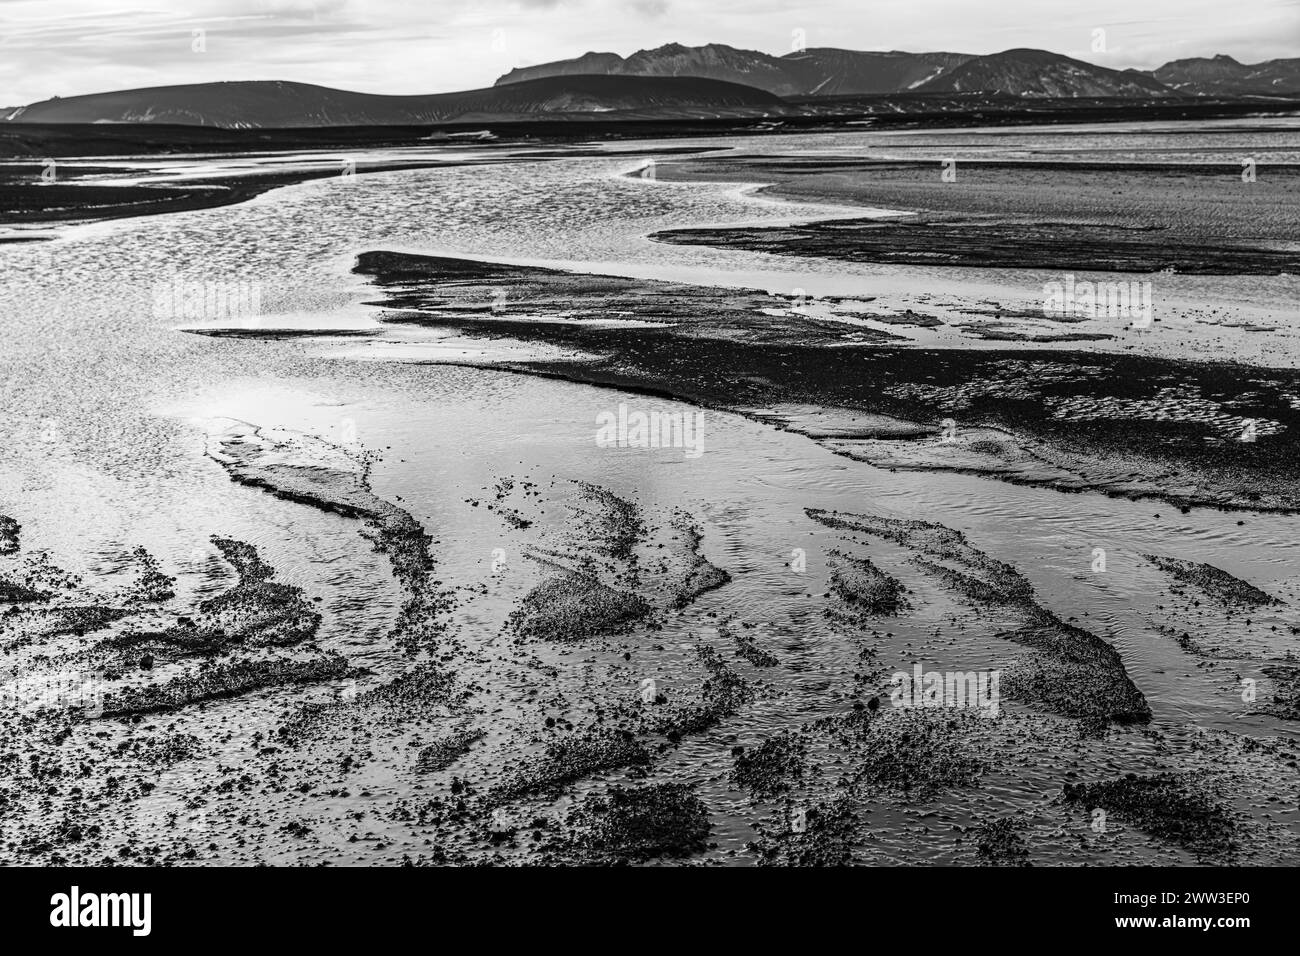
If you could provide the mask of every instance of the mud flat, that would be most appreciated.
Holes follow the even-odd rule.
[[[566,825],[574,834],[558,847],[566,862],[609,863],[623,865],[661,858],[683,859],[705,851],[712,828],[708,809],[690,786],[681,784],[653,784],[635,788],[612,787],[607,794],[588,796],[568,814]]]
[[[1220,604],[1228,606],[1259,607],[1278,604],[1283,602],[1253,585],[1209,564],[1182,559],[1147,554],[1143,556],[1179,583],[1192,586]]]
[[[842,867],[854,862],[853,849],[860,841],[860,815],[850,797],[842,796],[834,800],[797,811],[797,815],[788,812],[757,827],[763,837],[749,845],[762,865],[790,867]]]
[[[1131,773],[1120,779],[1086,784],[1066,784],[1062,798],[1067,802],[1100,809],[1157,837],[1185,846],[1201,857],[1229,856],[1237,846],[1231,813],[1194,779],[1167,774],[1142,776]]]
[[[0,554],[10,554],[17,551],[20,545],[20,535],[21,527],[18,522],[8,516],[0,515]]]
[[[765,740],[757,746],[749,749],[739,746],[733,749],[732,781],[761,799],[772,797],[790,790],[804,775],[807,759],[806,745],[798,735],[786,733]]]
[[[1262,668],[1262,672],[1273,682],[1273,690],[1272,699],[1257,712],[1291,721],[1300,721],[1300,667],[1276,665]]]
[[[1263,167],[1255,184],[1242,184],[1240,165],[1044,160],[963,159],[959,142],[951,147],[957,178],[945,182],[939,159],[921,160],[736,155],[656,164],[656,178],[669,181],[760,182],[776,195],[815,202],[834,202],[913,212],[904,218],[843,220],[779,227],[665,230],[654,235],[658,241],[857,262],[1149,273],[1170,269],[1184,274],[1259,275],[1296,274],[1300,260],[1294,250],[1294,223],[1300,214],[1300,167],[1287,163]],[[1215,209],[1212,229],[1191,210]]]
[[[43,165],[15,163],[0,167],[0,224],[14,225],[109,220],[213,208],[247,201],[274,189],[307,181],[340,177],[340,167],[202,178],[179,186],[162,183],[109,185],[82,183],[77,180],[104,178],[106,173],[121,175],[121,170],[101,167],[59,166],[58,180],[47,183],[42,180]],[[427,160],[422,162],[361,164],[354,171],[359,174],[454,164]]]
[[[539,533],[525,556],[543,572],[544,579],[525,594],[510,615],[506,627],[519,638],[565,643],[626,633],[640,626],[657,627],[664,614],[683,611],[704,594],[724,586],[732,580],[729,573],[711,562],[702,552],[703,533],[688,513],[677,510],[666,516],[644,514],[638,506],[598,485],[574,482],[565,503],[566,522],[553,533]],[[528,494],[528,486],[504,481],[491,507],[508,527],[525,531],[540,525],[540,501]]]
[[[677,529],[681,539],[678,550],[680,558],[685,566],[679,583],[673,591],[672,606],[677,609],[684,608],[702,595],[730,583],[731,579],[730,573],[709,561],[701,552],[700,547],[704,537],[700,528],[684,518],[678,520]]]
[[[832,591],[855,610],[860,609],[868,615],[896,615],[908,606],[904,586],[895,578],[882,571],[867,558],[858,558],[833,550],[830,555],[832,572],[831,581]]]
[[[158,686],[128,690],[108,698],[103,705],[102,716],[110,718],[138,716],[156,711],[173,710],[197,703],[224,699],[267,688],[300,683],[315,683],[339,678],[347,673],[347,662],[341,655],[325,655],[304,660],[275,657],[236,661],[202,667],[191,673]]]
[[[853,513],[806,521],[834,533],[849,592],[904,597],[890,613],[830,594],[821,606],[861,605],[842,630],[879,653],[923,653],[879,632],[938,622],[955,658],[974,643],[1040,657],[1053,698],[1030,691],[995,715],[896,708],[881,691],[851,677],[853,642],[845,650],[813,610],[818,640],[801,644],[784,618],[753,625],[693,603],[674,608],[675,586],[712,544],[697,519],[590,484],[503,479],[488,521],[514,530],[516,546],[639,593],[671,627],[644,620],[624,634],[522,643],[478,625],[470,642],[455,633],[367,673],[321,645],[320,633],[288,644],[302,595],[264,588],[282,577],[258,548],[221,535],[212,544],[225,563],[223,585],[182,606],[167,593],[187,591],[162,563],[126,550],[118,580],[98,591],[122,598],[129,617],[55,647],[54,672],[116,647],[124,665],[98,715],[46,708],[0,714],[9,747],[0,754],[0,845],[6,859],[48,862],[234,862],[605,865],[664,861],[806,866],[913,862],[990,863],[1280,862],[1298,851],[1285,811],[1297,785],[1295,744],[1124,721],[1127,679],[1093,637],[1051,617],[1020,573],[934,522],[892,522]],[[354,454],[303,437],[263,435],[246,448],[248,475],[272,481],[302,506],[345,505],[362,530],[383,511],[354,482],[365,471]],[[5,556],[0,570],[62,602],[96,595],[34,554]],[[1178,780],[1151,811],[1148,799],[1104,788],[1127,773]],[[146,669],[138,636],[171,632],[212,635],[202,646],[159,642]],[[520,561],[509,604],[518,607],[547,565]],[[818,681],[815,706],[791,715],[791,678]],[[1027,648],[1016,630],[1033,625],[1050,633]],[[1197,827],[1180,830],[1161,819],[1199,813]],[[42,666],[31,643],[15,652],[21,666]],[[1105,836],[1090,827],[1098,808],[1112,820]],[[652,697],[645,692],[644,675],[661,678]],[[697,634],[716,625],[716,649]],[[736,569],[731,587],[745,587],[747,570]]]
[[[782,255],[857,262],[912,265],[942,265],[993,268],[1034,268],[1063,271],[1082,270],[1151,274],[1169,270],[1184,274],[1219,275],[1268,275],[1295,274],[1300,268],[1300,253],[1248,245],[1233,247],[1218,243],[1173,242],[1150,227],[1074,225],[1067,229],[1055,224],[1009,223],[988,217],[983,219],[927,216],[900,222],[875,219],[843,220],[786,227],[666,230],[652,236],[661,242]],[[1074,336],[1086,340],[1098,336]]]
[[[780,664],[780,659],[761,646],[751,631],[755,626],[748,622],[742,622],[737,626],[724,625],[719,627],[719,637],[730,637],[734,645],[736,656],[755,667],[762,668],[773,667]]]
[[[1181,505],[1295,512],[1300,506],[1300,372],[1217,362],[1197,362],[1099,352],[935,349],[897,346],[892,333],[804,312],[792,298],[759,292],[563,272],[551,269],[384,252],[362,253],[356,269],[384,291],[385,323],[451,330],[488,341],[500,338],[559,347],[573,360],[498,361],[494,367],[663,396],[788,424],[841,454],[887,468],[956,471],[1072,492],[1093,491],[1129,498],[1157,498]],[[862,305],[828,303],[857,313]],[[620,328],[620,315],[641,320]]]
[[[1145,723],[1151,719],[1150,706],[1128,675],[1119,654],[1109,644],[1084,629],[1063,621],[1036,601],[1032,587],[1017,569],[972,547],[962,534],[939,524],[809,510],[809,517],[832,528],[891,541],[913,553],[912,563],[947,588],[976,605],[1010,612],[1010,628],[998,632],[998,637],[1032,649],[1033,653],[1015,661],[1007,682],[1011,695],[1090,722]]]
[[[504,801],[536,793],[559,793],[565,785],[597,773],[626,768],[644,768],[651,763],[651,755],[630,732],[605,729],[590,729],[548,744],[541,755],[507,776],[506,780],[492,791],[490,799]]]
[[[651,606],[638,595],[609,587],[592,576],[559,568],[553,576],[529,592],[514,615],[512,625],[521,637],[551,640],[575,640],[627,631],[651,613]]]
[[[372,493],[368,484],[368,462],[315,437],[276,429],[263,430],[241,422],[214,431],[209,440],[209,455],[224,466],[234,481],[267,490],[279,497],[363,521],[365,532],[377,549],[388,557],[395,577],[409,594],[392,635],[395,643],[412,651],[437,640],[440,616],[449,608],[452,599],[432,582],[433,559],[427,533],[409,513]]]

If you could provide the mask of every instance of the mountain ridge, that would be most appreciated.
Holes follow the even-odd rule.
[[[487,88],[449,93],[400,95],[362,93],[291,81],[256,80],[190,84],[104,92],[49,100],[0,111],[0,124],[134,123],[212,126],[230,129],[424,125],[545,118],[557,120],[659,120],[755,118],[921,111],[958,112],[979,98],[1007,97],[1028,107],[1032,101],[1147,103],[1226,99],[1249,103],[1263,98],[1300,97],[1300,58],[1244,64],[1224,55],[1171,61],[1153,71],[1115,70],[1044,50],[1021,48],[980,56],[949,52],[855,51],[832,48],[801,49],[778,56],[716,43],[697,47],[669,44],[623,57],[608,51],[512,70]]]
[[[8,122],[25,123],[148,123],[216,126],[231,129],[269,127],[290,128],[310,126],[421,125],[458,121],[489,121],[514,117],[576,113],[589,114],[656,109],[689,111],[776,110],[785,105],[778,97],[755,88],[705,78],[577,75],[537,79],[504,87],[436,94],[394,95],[361,93],[290,81],[235,81],[145,88],[49,99],[20,109]]]
[[[1123,71],[1102,67],[1059,54],[1034,49],[1018,48],[967,60],[950,71],[918,87],[917,92],[953,93],[970,92],[999,92],[1032,97],[1141,96],[1177,95],[1175,91],[1148,74],[1136,70]]]
[[[1151,72],[1157,79],[1176,90],[1197,95],[1291,94],[1300,92],[1300,58],[1276,59],[1253,64],[1244,64],[1227,55],[1220,54],[1213,57],[1195,57],[1171,61]]]
[[[866,94],[898,92],[912,87],[972,57],[965,54],[855,51],[832,48],[808,48],[779,56],[714,43],[692,48],[677,44],[666,44],[655,49],[638,51],[625,58],[613,53],[593,51],[571,59],[513,69],[498,79],[493,86],[504,86],[545,76],[568,75],[591,71],[606,75],[688,75],[743,83],[782,96]]]
[[[496,87],[545,76],[593,72],[605,75],[687,75],[742,82],[784,97],[795,97],[914,92],[1008,92],[1032,97],[1085,96],[1215,96],[1283,94],[1300,92],[1300,59],[1279,59],[1244,65],[1225,55],[1171,61],[1153,70],[1114,69],[1043,50],[1020,48],[983,55],[944,52],[858,51],[836,48],[808,48],[779,56],[717,44],[689,47],[673,43],[623,56],[608,52],[590,52],[574,58],[512,69],[494,82]]]

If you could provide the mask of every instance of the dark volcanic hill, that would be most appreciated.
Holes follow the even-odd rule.
[[[1254,64],[1243,64],[1229,56],[1219,55],[1211,58],[1192,58],[1173,61],[1153,70],[1152,74],[1157,80],[1178,91],[1191,94],[1222,96],[1260,94],[1300,94],[1300,58],[1277,59]]]
[[[1015,49],[973,58],[916,88],[917,93],[947,93],[985,91],[1032,97],[1118,97],[1171,95],[1175,92],[1148,74],[1133,70],[1116,71],[1046,51],[1029,49]]]
[[[952,53],[861,52],[829,48],[817,48],[785,55],[780,59],[788,73],[799,78],[804,95],[852,95],[902,92],[912,90],[971,59],[971,55]]]
[[[889,93],[911,89],[970,59],[969,55],[949,53],[864,52],[827,48],[803,50],[779,57],[757,51],[737,49],[720,43],[694,47],[670,44],[651,50],[641,50],[626,58],[610,53],[589,53],[574,59],[515,69],[495,81],[498,87],[538,78],[586,73],[614,75],[673,76],[702,77],[744,84],[782,96],[839,95]]]
[[[600,114],[634,111],[666,116],[728,115],[735,110],[759,111],[782,107],[779,98],[758,89],[705,78],[582,75],[543,78],[499,87],[444,94],[396,96],[359,93],[300,83],[277,81],[253,81],[186,85],[111,92],[43,101],[15,111],[8,121],[23,123],[161,123],[241,128],[285,128],[330,126],[415,125],[460,121],[479,122],[551,114]]]
[[[496,80],[495,89],[539,78],[585,73],[606,75],[675,76],[701,77],[747,85],[779,95],[801,92],[793,79],[785,73],[780,58],[756,51],[741,50],[722,44],[711,44],[699,47],[686,47],[679,44],[668,44],[653,50],[642,50],[626,58],[613,53],[588,53],[578,58],[514,69]]]

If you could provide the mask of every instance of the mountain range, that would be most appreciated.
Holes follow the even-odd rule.
[[[866,52],[826,48],[797,51],[778,56],[716,44],[694,47],[670,44],[624,57],[611,53],[589,53],[574,59],[513,69],[489,88],[451,93],[400,96],[360,93],[288,81],[242,81],[147,88],[58,98],[0,111],[0,120],[16,123],[142,123],[204,125],[233,129],[503,122],[522,119],[691,119],[833,115],[851,112],[960,111],[970,99],[991,96],[1025,100],[1183,101],[1195,98],[1300,97],[1300,57],[1247,65],[1225,56],[1176,60],[1152,71],[1114,70],[1043,50],[1016,49],[980,56],[957,53]],[[875,105],[853,97],[885,97]]]
[[[582,74],[687,76],[725,80],[756,87],[786,98],[855,94],[989,92],[1036,97],[1066,97],[1203,95],[1228,96],[1300,93],[1300,58],[1279,60],[1248,66],[1224,56],[1173,61],[1153,71],[1114,70],[1043,50],[1015,49],[982,56],[954,53],[867,52],[825,48],[796,51],[779,56],[717,44],[694,47],[670,44],[623,57],[613,53],[589,53],[574,59],[514,69],[497,80],[497,87],[539,78]]]
[[[783,97],[800,96],[890,93],[911,89],[972,58],[966,55],[946,53],[911,54],[862,52],[833,49],[813,49],[778,57],[756,51],[741,50],[720,44],[692,47],[670,44],[656,49],[639,51],[625,59],[613,53],[590,53],[575,59],[516,69],[495,81],[499,86],[550,76],[582,74],[688,76],[721,79],[759,88]]]
[[[1294,93],[1300,89],[1300,58],[1270,60],[1251,65],[1243,64],[1229,56],[1220,55],[1210,58],[1195,58],[1172,61],[1152,71],[1152,75],[1162,83],[1181,92],[1189,92],[1200,95],[1238,95],[1252,93]]]
[[[360,93],[301,83],[281,81],[243,81],[158,87],[51,99],[14,110],[6,120],[24,123],[158,123],[220,126],[226,128],[398,125],[426,125],[451,121],[474,122],[501,121],[545,115],[580,116],[613,112],[666,110],[683,117],[704,117],[748,111],[764,112],[784,106],[781,98],[756,88],[708,78],[664,76],[589,76],[536,79],[510,85],[454,93],[397,96]]]

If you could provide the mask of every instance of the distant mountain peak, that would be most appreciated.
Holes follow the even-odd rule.
[[[1243,64],[1231,56],[1220,54],[1212,57],[1185,58],[1167,63],[1151,72],[1155,78],[1183,93],[1199,95],[1230,96],[1294,94],[1300,93],[1300,58],[1270,60],[1255,64]]]
[[[989,55],[971,58],[957,67],[918,87],[917,92],[936,93],[994,92],[1026,97],[1074,98],[1083,97],[1168,96],[1175,92],[1150,74],[1134,71],[1121,71],[1095,65],[1060,54],[1038,49],[1016,48]]]
[[[626,58],[603,54],[514,69],[495,82],[499,86],[545,76],[568,75],[580,72],[619,74],[692,76],[745,84],[784,97],[891,93],[911,89],[968,59],[969,55],[946,53],[865,52],[830,48],[811,48],[778,56],[719,43],[693,47],[670,42],[652,49],[639,50]]]

